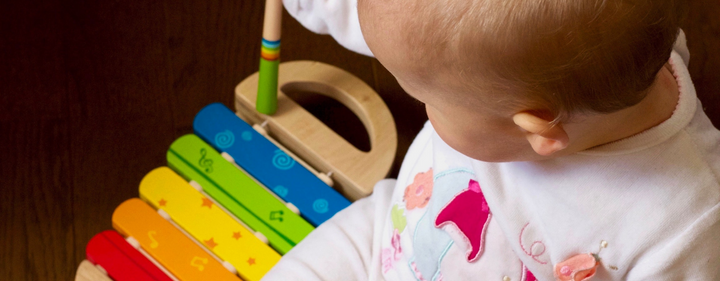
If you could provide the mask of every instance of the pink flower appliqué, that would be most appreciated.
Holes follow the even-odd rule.
[[[579,254],[555,265],[554,270],[555,277],[559,280],[564,281],[586,281],[591,279],[595,275],[597,267],[599,266],[599,258],[593,254]]]
[[[381,254],[381,258],[383,270],[383,273],[387,273],[391,269],[392,269],[395,261],[399,260],[402,256],[402,248],[400,244],[400,236],[398,230],[394,229],[392,238],[391,239],[391,248],[386,248],[382,250]]]
[[[428,203],[431,197],[433,189],[433,171],[431,167],[427,172],[422,172],[417,174],[414,178],[413,183],[406,187],[404,194],[404,199],[406,203],[406,209],[409,210],[416,208],[421,208],[425,207]]]

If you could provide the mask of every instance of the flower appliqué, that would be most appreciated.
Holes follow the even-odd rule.
[[[596,274],[597,268],[601,262],[600,253],[603,249],[608,247],[608,242],[604,240],[601,240],[599,249],[597,253],[588,253],[575,255],[564,261],[559,263],[554,266],[554,274],[558,281],[586,281],[591,279]],[[616,266],[610,266],[611,269],[617,270]]]
[[[597,254],[587,253],[573,256],[566,260],[555,265],[554,270],[554,274],[557,280],[566,281],[584,281],[589,280],[596,274],[596,270],[600,263],[600,260]]]
[[[433,171],[431,167],[427,172],[423,172],[416,174],[412,183],[406,187],[404,194],[404,201],[407,202],[405,206],[407,210],[411,210],[417,208],[421,208],[425,207],[428,203],[431,197],[433,189]]]
[[[407,224],[407,220],[404,214],[404,210],[400,208],[396,203],[392,208],[391,213],[391,219],[395,230],[400,233],[404,230]]]
[[[397,229],[394,229],[392,238],[391,239],[391,248],[386,248],[382,250],[381,255],[381,259],[382,263],[383,273],[387,273],[391,269],[393,268],[394,263],[402,257],[402,248],[400,242],[400,235]]]

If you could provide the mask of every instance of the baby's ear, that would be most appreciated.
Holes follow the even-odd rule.
[[[558,123],[553,125],[552,122],[539,117],[537,113],[525,112],[521,112],[513,115],[513,120],[516,125],[525,131],[525,135],[527,140],[537,154],[544,156],[548,156],[554,153],[564,149],[569,145],[569,137],[565,130],[563,129],[562,124]]]

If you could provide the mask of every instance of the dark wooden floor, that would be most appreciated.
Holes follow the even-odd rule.
[[[111,213],[120,202],[137,195],[138,183],[145,173],[165,163],[165,151],[175,138],[190,132],[193,115],[203,106],[216,101],[232,106],[234,86],[257,69],[263,0],[227,1],[108,1],[48,0],[44,1],[3,1],[0,5],[0,164],[0,280],[71,280],[78,264],[84,257],[84,246],[94,234],[111,227]],[[285,14],[283,32],[283,60],[309,59],[329,63],[350,71],[375,88],[387,102],[396,119],[399,132],[399,158],[425,119],[422,108],[409,100],[386,70],[374,60],[342,49],[330,37],[311,34]],[[708,114],[720,125],[720,31],[720,2],[713,0],[696,0],[691,3],[691,14],[685,25],[692,53],[691,72]]]

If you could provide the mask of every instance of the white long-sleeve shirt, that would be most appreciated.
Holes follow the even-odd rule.
[[[670,60],[680,91],[679,103],[671,118],[657,126],[632,137],[571,155],[539,162],[488,163],[471,159],[454,150],[443,142],[428,122],[413,142],[402,164],[398,179],[379,181],[372,196],[356,202],[319,227],[291,251],[266,275],[265,280],[548,280],[576,272],[578,263],[568,262],[572,258],[591,254],[597,256],[598,266],[593,280],[720,280],[720,180],[720,134],[703,112],[687,70],[688,53],[682,33]],[[333,23],[326,17],[320,20],[330,27]]]
[[[287,11],[294,17],[306,28],[316,33],[323,34],[329,34],[341,45],[350,50],[368,56],[372,56],[372,53],[368,47],[362,35],[358,18],[357,5],[357,0],[282,0]]]

